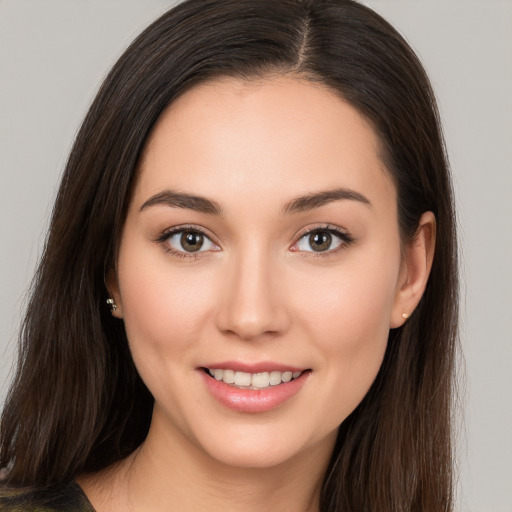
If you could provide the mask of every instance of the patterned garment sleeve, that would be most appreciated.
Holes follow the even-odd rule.
[[[31,491],[0,487],[0,512],[95,512],[92,506],[80,487],[74,481],[72,483],[62,488],[43,491]]]

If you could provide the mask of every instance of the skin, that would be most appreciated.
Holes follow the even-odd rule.
[[[209,510],[241,510],[318,511],[319,492],[339,426],[361,401],[374,380],[383,359],[390,327],[399,327],[419,302],[431,268],[436,220],[430,212],[423,214],[415,241],[402,248],[398,228],[395,186],[379,155],[379,141],[370,125],[355,109],[323,86],[287,76],[252,82],[224,79],[197,86],[180,97],[162,114],[145,149],[120,244],[117,266],[107,284],[119,308],[113,314],[124,321],[135,364],[156,401],[149,437],[136,453],[115,467],[94,475],[84,475],[78,480],[97,510],[200,510],[207,502]],[[272,361],[312,370],[298,394],[270,412],[249,413],[230,410],[211,396],[198,369],[215,361]],[[142,205],[166,189],[208,198],[221,208],[220,215],[164,204]],[[354,198],[332,200],[303,211],[283,212],[295,198],[342,188],[358,193],[368,202]],[[179,237],[163,239],[162,233],[177,226],[198,227],[211,239],[196,253],[180,252]],[[314,252],[306,234],[314,229],[338,229],[352,238],[350,243],[334,235],[329,250]]]

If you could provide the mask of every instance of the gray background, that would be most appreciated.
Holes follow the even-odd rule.
[[[462,343],[465,362],[461,362],[462,396],[465,415],[458,428],[459,487],[458,510],[478,512],[512,512],[512,112],[512,0],[371,0],[364,2],[380,12],[400,30],[423,59],[438,95],[454,175],[459,215],[463,278],[462,303]],[[26,291],[43,242],[57,183],[77,128],[104,75],[134,36],[174,2],[165,0],[0,0],[0,333],[0,403],[4,397],[13,359],[17,326]],[[63,302],[74,298],[62,297]]]

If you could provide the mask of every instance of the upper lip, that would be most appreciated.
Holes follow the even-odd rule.
[[[235,371],[244,372],[253,374],[258,373],[277,371],[284,372],[288,371],[293,372],[305,371],[307,368],[269,361],[256,362],[226,361],[209,363],[201,367],[203,368],[214,369],[227,369]]]

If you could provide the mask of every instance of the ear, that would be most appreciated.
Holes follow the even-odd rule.
[[[434,256],[436,235],[436,220],[434,214],[429,211],[421,216],[416,234],[412,241],[405,247],[396,294],[391,317],[390,328],[400,327],[414,311],[420,301],[426,287]]]
[[[119,319],[123,319],[123,313],[121,297],[119,289],[117,274],[115,269],[111,269],[106,276],[105,283],[109,296],[107,297],[113,299],[115,307],[111,307],[111,315]]]

